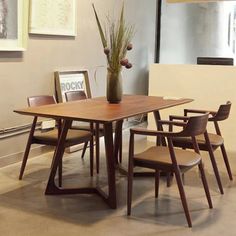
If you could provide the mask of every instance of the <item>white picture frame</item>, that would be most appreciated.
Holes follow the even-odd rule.
[[[34,34],[54,35],[71,36],[77,36],[77,0],[30,0],[30,5],[29,28],[29,33]]]
[[[58,71],[54,72],[56,94],[56,97],[58,102],[64,102],[66,101],[65,94],[66,92],[73,91],[84,91],[86,94],[87,98],[91,98],[91,93],[89,80],[88,71],[86,70],[77,70],[75,71]]]
[[[0,51],[25,51],[27,46],[28,30],[28,19],[29,1],[27,0],[16,0],[10,1],[6,0],[2,0],[0,3],[0,18],[3,18],[0,22]]]

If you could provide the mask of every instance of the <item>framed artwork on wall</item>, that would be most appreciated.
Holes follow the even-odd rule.
[[[69,36],[76,36],[77,32],[77,7],[76,0],[30,0],[30,10],[29,29],[29,33],[36,34],[56,35]]]
[[[0,3],[0,51],[24,51],[26,48],[28,32],[28,8],[29,4],[28,0],[1,0]]]
[[[88,98],[91,98],[91,93],[89,79],[87,70],[80,70],[78,71],[56,71],[54,74],[55,81],[56,97],[59,103],[60,102],[64,102],[66,101],[65,97],[65,93],[69,91],[85,91],[86,94]]]

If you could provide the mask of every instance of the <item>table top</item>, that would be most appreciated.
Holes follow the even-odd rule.
[[[102,123],[115,121],[138,115],[155,111],[191,102],[194,99],[180,99],[151,96],[139,95],[124,95],[121,102],[118,104],[111,104],[106,101],[106,97],[101,97],[77,101],[62,103],[55,104],[36,107],[32,107],[21,109],[14,110],[14,112],[25,115],[36,116],[51,118],[67,119],[72,120],[89,121],[100,122]]]

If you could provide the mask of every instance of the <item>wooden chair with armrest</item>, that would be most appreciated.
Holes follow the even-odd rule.
[[[196,141],[196,136],[205,133],[208,118],[208,114],[203,115],[189,118],[188,122],[163,121],[159,121],[162,125],[177,126],[184,127],[181,131],[177,132],[155,131],[135,128],[130,130],[129,158],[128,177],[127,215],[131,215],[132,188],[133,182],[133,167],[138,166],[153,169],[155,170],[155,197],[158,198],[159,186],[159,171],[173,172],[175,175],[181,199],[188,225],[190,228],[192,225],[191,219],[188,207],[183,184],[181,174],[187,171],[197,165],[201,173],[201,177],[209,207],[212,208],[212,203],[207,182],[205,175],[198,144]],[[134,153],[134,135],[157,136],[167,138],[167,146],[154,146],[141,153],[137,154]],[[174,148],[172,139],[176,137],[190,137],[194,145],[194,150],[186,150]]]
[[[60,120],[57,120],[58,125],[58,129],[56,128],[52,130],[45,132],[35,132],[35,130],[38,118],[39,117],[35,116],[33,122],[28,139],[21,167],[19,178],[20,180],[22,179],[27,162],[30,149],[32,144],[40,144],[53,146],[57,146],[57,144],[60,132],[61,124]],[[71,146],[82,143],[89,142],[93,143],[93,138],[92,131],[93,127],[91,127],[91,131],[87,130],[81,130],[81,131],[69,129],[68,132],[65,144],[64,149]],[[29,107],[41,106],[46,105],[52,104],[56,104],[55,97],[46,95],[42,95],[40,96],[33,96],[28,98],[28,103]],[[90,175],[93,176],[93,145],[89,145],[91,146],[90,151]],[[62,163],[60,163],[58,171],[59,179],[59,187],[62,183]]]
[[[219,147],[220,147],[226,167],[228,174],[230,180],[233,180],[231,169],[229,163],[228,158],[224,144],[224,140],[221,133],[218,122],[225,120],[229,117],[231,106],[231,102],[228,102],[219,106],[218,111],[211,111],[192,109],[184,109],[184,116],[170,116],[170,120],[186,120],[186,116],[191,113],[202,114],[209,112],[210,116],[208,120],[209,122],[213,122],[215,127],[216,133],[208,133],[207,131],[203,134],[196,137],[200,150],[208,151],[213,168],[215,174],[219,189],[222,195],[224,193],[219,172],[217,164],[215,158],[214,151]],[[173,137],[173,143],[175,147],[189,148],[193,148],[192,140],[188,137]]]
[[[99,173],[100,159],[100,137],[104,136],[104,128],[102,124],[96,123],[94,126],[94,132],[96,147],[96,172]],[[67,102],[71,101],[75,101],[87,99],[87,97],[84,91],[70,91],[65,93],[66,100]],[[86,130],[90,129],[90,125],[88,124],[82,124],[78,125],[73,125],[71,128],[71,129]],[[122,147],[122,141],[120,143],[119,152],[119,159],[121,163],[122,157],[121,153]],[[89,142],[85,143],[83,148],[82,157],[82,159],[86,151],[87,145],[88,147],[88,143]],[[114,125],[113,127],[113,131],[115,129]],[[122,140],[122,137],[121,135],[120,139]]]

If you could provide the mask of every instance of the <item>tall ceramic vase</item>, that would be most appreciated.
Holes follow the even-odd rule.
[[[122,80],[120,71],[118,72],[111,71],[108,67],[107,72],[107,101],[110,103],[115,103],[113,104],[120,103],[122,99]]]

